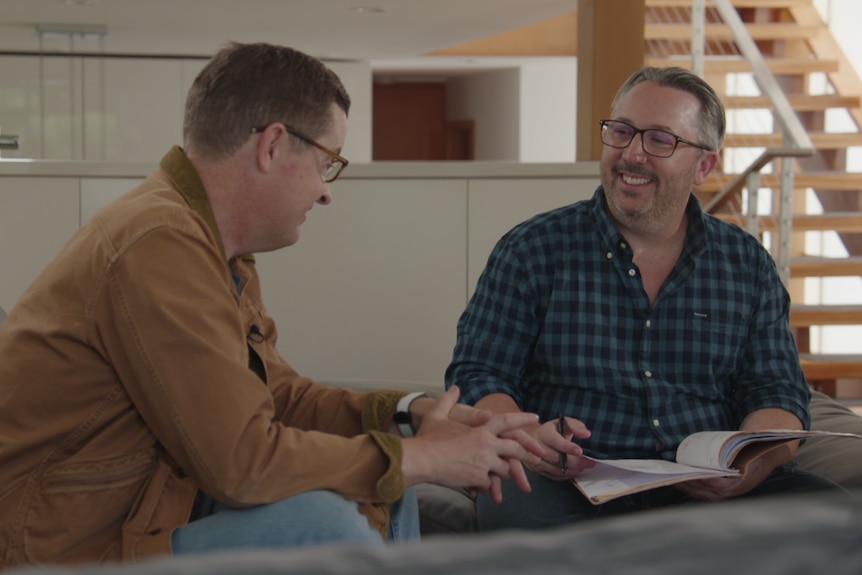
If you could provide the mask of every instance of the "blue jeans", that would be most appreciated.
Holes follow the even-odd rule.
[[[176,529],[172,535],[172,553],[177,555],[245,548],[287,548],[339,542],[371,546],[385,545],[380,532],[370,526],[365,516],[359,512],[357,503],[346,499],[334,492],[321,490],[302,493],[269,504],[246,508],[231,508],[199,493],[190,523]],[[390,506],[391,514],[389,541],[397,543],[419,539],[419,514],[415,487],[406,490],[400,500]]]
[[[479,531],[489,531],[503,529],[538,529],[570,524],[575,522],[677,505],[699,503],[699,500],[689,497],[673,487],[659,488],[610,501],[601,505],[593,505],[568,481],[553,481],[528,471],[527,475],[533,491],[526,495],[510,480],[503,482],[503,503],[497,506],[487,493],[477,496],[477,518]],[[824,478],[801,470],[794,463],[776,468],[758,487],[742,497],[750,497],[819,491],[833,491],[846,494],[850,501],[851,496],[840,486]]]

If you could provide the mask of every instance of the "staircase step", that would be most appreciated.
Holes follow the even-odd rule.
[[[853,256],[838,258],[833,258],[806,256],[792,257],[790,263],[790,277],[794,278],[815,277],[831,277],[862,276],[862,256]]]
[[[862,232],[862,213],[856,212],[831,212],[820,214],[794,214],[792,220],[792,228],[794,232],[805,231]],[[774,216],[760,216],[759,221],[760,231],[776,233],[778,229],[778,218]],[[744,215],[727,213],[717,213],[713,215],[723,220],[737,225],[746,228],[746,219]]]
[[[862,132],[808,132],[815,149],[840,149],[855,146],[862,146]],[[763,133],[759,134],[747,133],[734,133],[725,135],[724,148],[749,147],[782,147],[784,138],[781,133]]]
[[[824,73],[833,73],[839,71],[839,61],[832,59],[794,58],[764,58],[768,69],[775,75],[801,75],[819,72]],[[743,58],[738,56],[725,56],[715,57],[705,56],[704,61],[704,73],[709,74],[721,74],[744,73],[752,72],[751,64]],[[649,66],[664,67],[674,66],[691,70],[692,66],[691,56],[683,57],[659,58],[649,58],[647,62]]]
[[[812,188],[819,191],[852,190],[862,190],[862,173],[830,172],[807,172],[794,175],[794,187],[798,189]],[[703,192],[707,193],[720,191],[734,180],[736,174],[720,174],[712,173],[703,184],[695,189],[698,193]],[[762,188],[780,188],[780,178],[775,174],[762,174],[760,184]]]
[[[822,25],[807,25],[795,23],[746,23],[746,30],[754,41],[769,40],[806,40],[815,36],[826,27]],[[688,22],[681,23],[646,23],[644,31],[645,40],[657,40],[686,43],[691,41],[692,33],[692,25]],[[733,41],[734,37],[731,29],[723,23],[708,23],[704,25],[704,37],[711,41]]]
[[[807,6],[811,5],[812,0],[733,0],[734,6],[738,8],[783,8],[793,6]],[[649,8],[657,7],[678,8],[690,8],[692,4],[692,0],[645,0],[645,6]],[[706,7],[715,6],[713,0],[706,0]]]
[[[795,327],[825,326],[832,325],[862,325],[862,305],[808,305],[796,304],[791,306],[790,315],[790,326]]]
[[[833,381],[837,379],[855,379],[862,378],[862,355],[815,354],[800,354],[800,362],[808,382],[827,381]]]
[[[862,102],[862,98],[858,95],[825,94],[821,95],[797,94],[788,94],[787,99],[792,108],[796,111],[821,111],[833,108],[858,108]],[[723,96],[722,100],[726,109],[770,109],[774,106],[767,96]]]

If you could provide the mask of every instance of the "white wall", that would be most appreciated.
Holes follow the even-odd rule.
[[[368,62],[356,61],[351,62],[339,61],[337,62],[326,62],[326,65],[338,75],[351,97],[351,107],[349,115],[348,131],[342,155],[352,162],[357,163],[370,163],[372,159],[372,98],[373,90],[372,71]]]
[[[475,160],[510,161],[519,161],[520,115],[520,71],[516,68],[507,68],[451,79],[447,85],[447,119],[451,121],[462,120],[475,120]]]
[[[860,19],[862,19],[862,4],[857,0],[814,0],[815,4],[829,25],[830,29],[854,68],[858,76],[862,71],[862,36],[859,32]]]
[[[521,96],[520,139],[519,162],[575,162],[577,131],[576,119],[577,75],[577,58],[546,58],[521,68],[520,89]]]
[[[475,160],[530,162],[575,162],[576,122],[577,58],[537,58],[523,61],[511,67],[454,77],[447,82],[447,120],[475,120]]]

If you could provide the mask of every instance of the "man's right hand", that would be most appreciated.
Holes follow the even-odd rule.
[[[545,450],[548,455],[536,464],[527,464],[531,471],[553,480],[569,480],[585,469],[593,467],[596,463],[582,457],[583,451],[580,446],[572,441],[573,437],[584,438],[590,437],[591,433],[582,421],[566,417],[565,422],[566,430],[564,434],[560,434],[557,420],[548,421],[533,430],[535,438]],[[561,468],[561,454],[566,454],[567,459],[565,472]]]
[[[512,477],[524,491],[530,490],[521,462],[536,466],[547,454],[538,441],[530,434],[525,432],[524,427],[538,424],[537,415],[522,412],[495,414],[458,404],[459,390],[455,385],[439,397],[430,409],[424,411],[415,437],[403,440],[403,472],[408,485],[425,482],[489,492],[495,483],[491,478],[505,479]]]
[[[583,470],[594,466],[594,462],[582,457],[583,451],[572,439],[589,437],[591,433],[584,423],[568,416],[565,420],[566,426],[566,434],[559,434],[557,419],[542,424],[536,423],[525,428],[524,431],[530,433],[536,442],[541,446],[545,454],[539,462],[525,462],[526,466],[533,472],[555,481],[570,480]],[[510,396],[500,393],[495,393],[484,397],[477,403],[477,407],[497,414],[521,412],[520,408]],[[566,472],[561,472],[560,457],[563,452],[567,457]]]

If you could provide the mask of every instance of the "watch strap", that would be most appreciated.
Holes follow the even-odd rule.
[[[423,392],[411,392],[401,397],[397,403],[394,418],[394,420],[402,437],[412,437],[416,434],[409,408],[413,401],[421,397],[425,397],[428,395]]]

